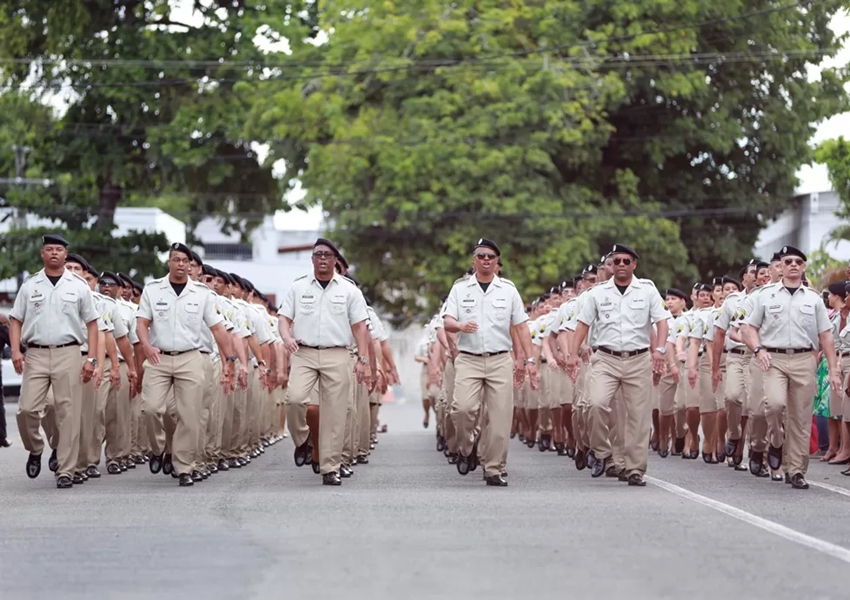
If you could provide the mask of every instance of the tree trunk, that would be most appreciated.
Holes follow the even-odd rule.
[[[114,184],[110,173],[106,178],[100,189],[98,216],[94,228],[101,230],[108,230],[112,228],[114,224],[114,216],[116,208],[122,196],[122,190],[120,186]]]

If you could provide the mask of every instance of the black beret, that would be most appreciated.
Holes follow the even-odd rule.
[[[203,265],[203,261],[198,253],[193,250],[192,249],[190,256],[192,261],[198,264],[199,265]]]
[[[582,277],[583,275],[592,274],[598,274],[598,266],[594,264],[587,264],[582,271]]]
[[[87,270],[89,274],[96,278],[99,278],[100,274],[100,272],[96,269],[89,263],[86,270]]]
[[[45,234],[42,239],[43,245],[60,245],[66,248],[69,244],[64,238],[64,237],[58,234]]]
[[[223,271],[216,268],[216,277],[220,277],[224,280],[226,284],[231,285],[235,283],[235,282],[229,273]]]
[[[121,281],[123,286],[128,286],[132,287],[133,286],[133,282],[131,278],[125,274],[121,273],[122,272],[117,272],[117,275]]]
[[[176,242],[170,246],[170,251],[174,251],[179,252],[184,254],[191,259],[193,254],[190,248],[186,245],[182,243]]]
[[[739,278],[743,279],[744,276],[750,269],[755,267],[755,262],[751,260],[748,264],[741,268],[739,272]]]
[[[556,294],[560,294],[561,290],[560,286],[554,286],[550,288],[549,293],[551,295]]]
[[[79,264],[84,270],[89,271],[89,263],[81,255],[74,253],[68,253],[65,260],[66,263],[71,262]]]
[[[583,278],[584,277],[580,274],[573,277],[573,282],[576,283],[581,282]]]
[[[724,282],[722,277],[714,277],[711,284],[713,287],[722,286]]]
[[[337,260],[345,270],[349,270],[349,265],[345,258],[344,257],[341,252],[337,251],[336,256]]]
[[[539,302],[544,302],[550,299],[551,295],[548,293],[542,293],[538,299]]]
[[[770,266],[770,264],[762,261],[761,262],[757,262],[755,266],[757,271],[758,270],[771,267]]]
[[[115,273],[107,271],[103,271],[99,276],[98,281],[100,284],[115,285],[122,285],[120,278]]]
[[[318,238],[314,244],[313,249],[321,245],[328,247],[334,254],[335,256],[339,257],[340,254],[337,248],[331,241],[324,238]]]
[[[234,284],[237,285],[244,290],[247,290],[247,287],[246,287],[244,282],[240,276],[238,274],[234,273],[228,273],[231,278]]]
[[[570,279],[563,281],[560,286],[562,291],[566,289],[574,289],[575,285],[574,281]]]
[[[676,288],[670,288],[666,290],[666,296],[672,296],[680,298],[686,301],[688,300],[688,296],[682,291]]]
[[[702,284],[699,282],[697,282],[693,284],[692,289],[694,291],[696,291]]]
[[[614,245],[612,250],[610,254],[627,254],[631,256],[636,260],[640,258],[638,254],[634,249],[627,245],[618,243]]]
[[[245,278],[242,278],[243,288],[244,289],[249,292],[254,292],[256,288],[253,285],[250,281]]]
[[[804,262],[808,261],[806,255],[800,250],[792,246],[784,246],[779,252],[779,258],[783,259],[787,256],[796,256],[801,258]]]
[[[132,281],[131,283],[134,289],[138,290],[140,292],[142,291],[144,286],[140,283],[135,281]]]
[[[202,267],[202,271],[203,275],[210,276],[216,276],[216,269],[211,266],[207,264],[203,264]]]
[[[722,278],[722,283],[723,285],[731,283],[732,284],[736,285],[736,287],[740,290],[742,286],[741,285],[739,281],[729,276],[725,276],[723,277]]]
[[[843,297],[846,295],[846,286],[848,282],[844,281],[838,281],[840,282],[835,282],[829,285],[828,288],[829,293]]]
[[[480,238],[474,247],[473,251],[481,247],[487,248],[491,250],[495,253],[498,258],[501,254],[497,244],[491,240],[484,238]]]
[[[465,275],[473,275],[475,271],[474,270],[471,266],[466,272]]]
[[[712,291],[712,287],[710,285],[703,283],[699,283],[695,289],[697,293],[705,291],[710,293]]]
[[[772,256],[770,262],[776,262],[781,260],[781,257],[779,252],[775,252]]]
[[[497,265],[501,267],[503,264],[501,258],[498,258],[497,263]]]

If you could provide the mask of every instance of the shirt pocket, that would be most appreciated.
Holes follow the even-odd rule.
[[[340,316],[346,314],[347,303],[345,295],[334,295],[331,299],[331,314],[335,316]]]
[[[501,324],[505,323],[509,318],[510,316],[508,299],[504,298],[497,298],[490,299],[488,314],[492,321]]]
[[[76,292],[65,292],[61,294],[61,309],[64,314],[72,314],[76,312],[77,308],[78,296]]]
[[[166,321],[170,321],[171,313],[171,304],[168,302],[161,301],[163,302],[156,302],[153,306],[153,314],[155,320]]]
[[[184,311],[189,322],[195,322],[199,320],[200,314],[200,305],[197,303],[190,302],[185,304],[184,305]]]

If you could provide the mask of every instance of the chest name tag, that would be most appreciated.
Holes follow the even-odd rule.
[[[39,293],[34,294],[30,297],[30,301],[37,302],[43,301],[45,297],[43,293],[39,292]]]
[[[782,310],[782,305],[778,304],[776,305],[772,305],[767,308],[768,312],[773,313],[781,312]]]
[[[302,295],[301,298],[301,303],[304,304],[313,304],[315,301],[315,296],[311,295]]]
[[[507,299],[505,298],[495,298],[492,303],[495,308],[506,308],[507,306]]]
[[[76,301],[77,297],[76,293],[72,292],[66,292],[62,294],[62,300],[70,302]]]
[[[475,298],[466,298],[461,301],[461,305],[465,307],[471,307],[476,306],[477,302]]]
[[[346,299],[347,298],[343,295],[334,295],[332,298],[332,303],[337,304],[341,304],[345,303]]]

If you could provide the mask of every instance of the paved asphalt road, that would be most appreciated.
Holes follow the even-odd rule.
[[[293,466],[290,440],[275,446],[247,469],[220,474],[194,488],[180,489],[172,478],[148,473],[147,467],[58,491],[45,464],[41,478],[30,482],[23,473],[26,456],[14,427],[13,405],[8,407],[14,447],[0,451],[0,599],[195,598],[203,599],[296,598],[363,600],[438,598],[538,598],[687,600],[728,598],[790,600],[850,597],[850,585],[844,577],[850,565],[850,477],[841,476],[838,468],[813,463],[809,491],[795,491],[784,485],[694,461],[650,459],[651,484],[641,489],[576,471],[568,460],[526,448],[514,440],[508,465],[510,488],[486,488],[477,471],[464,479],[434,451],[432,431],[424,432],[416,405],[387,405],[381,413],[390,430],[382,435],[371,464],[357,467],[355,476],[338,488],[323,487],[311,471]]]

